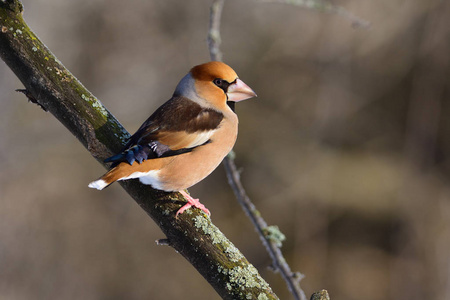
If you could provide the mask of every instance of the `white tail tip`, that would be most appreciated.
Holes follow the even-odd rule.
[[[95,181],[94,181],[89,184],[88,187],[90,188],[94,188],[98,190],[102,190],[103,189],[107,186],[109,185],[102,179],[100,179]]]

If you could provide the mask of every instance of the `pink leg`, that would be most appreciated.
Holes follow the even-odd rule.
[[[198,208],[203,211],[209,216],[210,216],[210,212],[204,205],[199,202],[199,199],[196,199],[192,197],[186,192],[184,190],[180,191],[179,191],[186,199],[189,202],[183,206],[177,211],[176,216],[177,218],[178,216],[178,215],[182,213],[186,210],[193,206]]]

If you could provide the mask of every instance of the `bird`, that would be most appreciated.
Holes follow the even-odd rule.
[[[241,80],[233,69],[225,63],[217,61],[212,61],[195,66],[182,78],[176,87],[172,97],[155,111],[140,127],[131,137],[120,153],[106,159],[105,162],[112,162],[110,170],[100,178],[92,182],[88,186],[95,189],[101,190],[117,181],[135,179],[156,189],[168,192],[180,192],[188,202],[176,212],[176,218],[190,207],[195,207],[200,209],[210,216],[210,212],[199,200],[192,197],[185,190],[201,181],[214,171],[224,158],[232,149],[236,141],[238,132],[238,118],[234,110],[234,103],[255,97],[256,93],[246,84]]]

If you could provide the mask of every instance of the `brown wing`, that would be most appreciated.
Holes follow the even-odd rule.
[[[121,154],[111,157],[105,161],[113,162],[128,161],[131,165],[136,159],[140,162],[146,159],[183,153],[191,151],[192,149],[208,142],[210,137],[219,126],[223,118],[223,114],[215,110],[201,107],[200,105],[184,97],[173,97],[159,108],[147,119],[130,139]]]

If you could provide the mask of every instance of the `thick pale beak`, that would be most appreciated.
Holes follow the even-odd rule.
[[[235,82],[229,85],[228,89],[227,90],[228,101],[232,101],[237,102],[251,98],[257,96],[255,92],[247,85],[241,80],[238,77]]]

